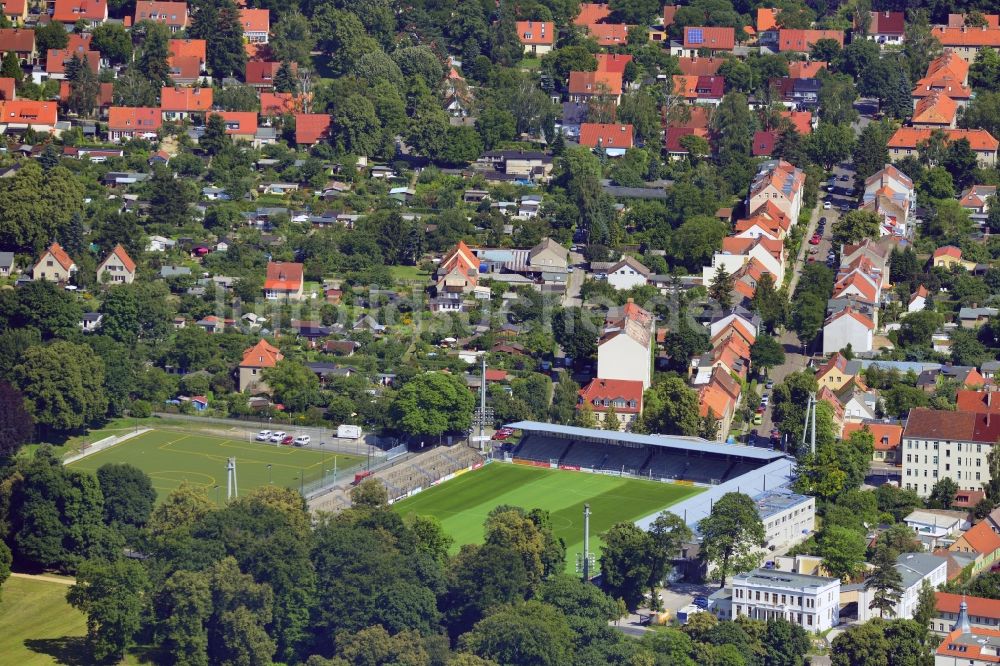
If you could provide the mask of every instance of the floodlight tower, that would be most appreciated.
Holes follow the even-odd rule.
[[[231,457],[227,459],[227,501],[239,496],[238,495],[238,488],[236,472],[236,457]]]
[[[589,522],[591,513],[589,503],[585,503],[583,511],[584,521],[584,529],[583,552],[578,555],[577,564],[577,571],[581,573],[583,582],[589,582],[591,576],[590,572],[594,562],[594,557],[589,550]]]

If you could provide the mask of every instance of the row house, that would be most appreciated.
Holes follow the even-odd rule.
[[[114,142],[136,138],[155,138],[162,125],[162,116],[160,108],[146,107],[110,107],[108,118],[108,140]]]
[[[0,28],[0,53],[14,52],[22,65],[32,66],[37,60],[38,56],[34,30],[19,28]]]
[[[101,57],[99,52],[82,48],[73,49],[68,48],[64,49],[49,49],[47,53],[46,62],[44,73],[46,78],[57,80],[62,80],[66,78],[66,68],[74,58],[78,58],[97,75],[99,70]],[[41,72],[32,74],[37,83],[41,82]]]
[[[882,221],[881,236],[904,237],[912,223],[911,216],[916,212],[916,192],[911,179],[893,165],[888,165],[865,180],[861,209],[878,214]]]
[[[782,284],[784,277],[785,253],[783,241],[763,235],[752,237],[730,236],[723,239],[721,251],[714,254],[710,265],[703,267],[703,284],[707,285],[711,284],[717,271],[722,267],[728,274],[734,274],[746,265],[756,260],[772,277],[776,285]]]
[[[209,88],[197,88],[163,87],[161,91],[161,109],[163,120],[170,121],[178,121],[185,120],[193,114],[201,114],[211,110],[213,102],[213,90]]]
[[[651,314],[629,299],[623,307],[610,310],[607,315],[603,332],[598,343],[598,358],[597,377],[603,379],[615,379],[642,382],[643,389],[650,388],[652,376],[652,346],[654,327],[654,321]]]
[[[784,239],[792,225],[792,221],[772,200],[768,200],[753,212],[748,218],[738,220],[734,226],[733,236],[739,238],[753,238],[764,237],[780,241]]]
[[[721,102],[724,92],[725,80],[719,76],[697,76],[673,75],[672,80],[673,89],[671,94],[683,98],[688,104],[700,104],[712,106],[718,106]]]
[[[729,435],[733,419],[739,407],[741,396],[741,386],[724,368],[714,367],[708,382],[698,388],[699,414],[702,418],[712,417],[718,421],[718,429],[714,437],[715,441],[726,441]]]
[[[731,27],[688,26],[684,28],[681,43],[671,43],[670,55],[677,57],[694,57],[702,55],[713,55],[732,52],[735,46],[735,29]]]
[[[109,17],[107,0],[55,0],[54,7],[51,20],[70,26],[75,26],[79,21],[83,21],[87,26],[92,27],[103,24]]]
[[[586,103],[598,99],[603,98],[614,101],[615,105],[619,104],[623,87],[622,74],[617,72],[600,72],[596,71],[590,72],[571,71],[569,75],[568,87],[569,101]]]
[[[917,98],[914,103],[914,110],[911,119],[911,125],[916,128],[935,129],[954,129],[956,124],[958,104],[946,94],[940,91],[932,91],[925,96]]]
[[[989,48],[996,50],[1000,47],[1000,28],[991,25],[975,26],[950,26],[932,26],[931,34],[938,39],[942,47],[949,49],[962,59],[971,64],[982,49]]]
[[[751,184],[747,204],[748,210],[756,210],[769,201],[775,204],[779,210],[790,218],[793,224],[797,222],[801,211],[805,177],[804,171],[783,160],[773,161],[761,163],[761,167]]]
[[[963,108],[971,101],[972,92],[968,84],[969,64],[950,50],[946,50],[943,54],[934,59],[928,66],[925,76],[918,80],[912,93],[914,102],[934,92],[941,92],[954,100],[959,108]]]
[[[968,140],[980,166],[995,166],[997,151],[1000,144],[988,131],[981,129],[944,129],[944,135],[948,142],[964,139]],[[888,143],[890,157],[895,161],[911,155],[915,156],[919,153],[918,147],[930,139],[933,130],[910,127],[901,127],[893,134]]]
[[[187,2],[177,2],[153,0],[137,0],[135,8],[133,26],[142,21],[149,21],[166,25],[171,33],[176,33],[189,27],[189,15]]]

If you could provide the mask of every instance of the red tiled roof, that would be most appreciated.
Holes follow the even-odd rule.
[[[611,15],[611,9],[607,4],[591,3],[581,3],[579,12],[573,23],[578,26],[587,26],[605,21]]]
[[[772,8],[758,7],[756,15],[756,29],[758,33],[775,29],[778,27],[778,15],[780,10],[776,8]]]
[[[55,0],[55,5],[51,20],[63,23],[74,23],[81,19],[92,21],[102,21],[108,18],[108,6],[106,0]]]
[[[134,19],[135,25],[144,20],[162,23],[173,28],[182,28],[187,27],[189,20],[188,6],[186,2],[179,2],[148,0],[137,0],[134,13]]]
[[[261,339],[258,343],[244,351],[243,359],[240,364],[241,367],[248,367],[265,368],[274,367],[278,361],[282,360],[283,356],[279,350],[265,340]]]
[[[905,438],[960,441],[973,441],[975,430],[975,414],[971,412],[936,410],[925,408],[913,408],[909,412],[904,433]]]
[[[57,123],[58,111],[56,103],[46,101],[22,100],[7,101],[0,103],[0,117],[5,123],[14,124],[26,124],[30,126],[53,126]]]
[[[267,264],[266,277],[263,287],[265,290],[296,291],[302,287],[303,281],[303,264],[291,262],[270,262]]]
[[[51,256],[64,270],[69,271],[75,262],[72,260],[59,243],[53,242],[43,255],[43,257],[47,254]]]
[[[555,27],[553,22],[537,21],[529,21],[516,21],[516,30],[521,43],[527,45],[553,45],[555,41]]]
[[[168,60],[168,64],[170,71],[170,78],[176,82],[195,81],[201,74],[201,69],[204,62],[202,59],[196,56],[171,56]]]
[[[663,23],[664,27],[670,27],[674,22],[676,13],[679,8],[675,5],[665,5],[663,12]]]
[[[288,92],[284,93],[266,92],[260,92],[261,115],[266,116],[275,115],[292,114],[297,113],[302,111],[304,101],[302,96]]]
[[[995,414],[1000,413],[1000,392],[996,392],[998,397],[993,397],[995,391],[979,391],[973,390],[961,389],[957,391],[956,409],[960,411],[965,411],[981,413],[991,413]]]
[[[623,406],[614,408],[619,413],[636,414],[642,412],[643,382],[630,380],[606,379],[595,378],[578,392],[583,403],[587,403],[600,411],[604,411],[608,408],[603,405],[603,401],[613,401],[619,399],[624,400],[627,406],[629,402],[635,401],[636,407]],[[595,400],[600,400],[601,404],[594,405]]]
[[[135,273],[136,265],[121,244],[117,244],[109,255],[105,262],[113,256],[117,256],[125,268],[130,273]]]
[[[725,59],[721,58],[705,57],[679,57],[677,63],[682,75],[689,76],[715,76]]]
[[[67,65],[74,55],[83,58],[88,64],[91,70],[96,74],[99,70],[101,54],[96,51],[82,50],[76,51],[68,49],[49,49],[47,53],[46,62],[46,72],[50,74],[64,74]]]
[[[588,25],[588,30],[591,35],[596,38],[598,45],[603,46],[610,46],[623,45],[627,43],[629,26],[624,24],[600,23]]]
[[[161,112],[160,108],[142,107],[110,107],[108,125],[110,130],[129,131],[156,132],[161,126]]]
[[[789,71],[789,78],[794,79],[804,79],[815,78],[818,72],[827,68],[827,62],[818,61],[798,61],[789,63],[788,67]]]
[[[707,130],[699,128],[681,127],[669,127],[665,133],[665,145],[668,152],[675,153],[687,152],[680,142],[683,137],[690,135],[696,135],[707,139]]]
[[[206,59],[206,40],[196,39],[171,39],[168,43],[168,49],[171,56],[176,57],[197,57],[204,63]]]
[[[875,450],[880,450],[885,451],[898,449],[901,444],[903,432],[903,426],[900,424],[892,424],[872,422],[864,423],[851,423],[845,424],[843,429],[842,438],[846,440],[851,434],[867,429],[873,436]]]
[[[209,88],[196,88],[162,87],[161,92],[161,109],[165,111],[197,112],[211,109],[213,101],[213,90]]]
[[[597,60],[597,72],[614,72],[623,74],[627,64],[632,61],[633,56],[622,54],[597,53],[595,56]]]
[[[327,114],[301,114],[295,114],[296,143],[300,145],[313,145],[325,137],[331,123],[331,117]]]
[[[240,20],[244,33],[257,32],[269,32],[269,9],[258,9],[240,8]]]
[[[780,29],[779,33],[778,44],[779,51],[808,52],[816,42],[822,39],[834,39],[842,47],[844,40],[844,32],[839,30],[812,30],[790,29]]]
[[[258,124],[258,114],[255,112],[230,112],[215,112],[209,115],[217,115],[221,116],[226,124],[226,133],[230,135],[253,135],[257,132]]]
[[[753,136],[752,143],[752,155],[755,157],[772,155],[778,136],[778,132],[773,131],[756,131]]]
[[[809,111],[782,111],[778,114],[783,118],[788,119],[799,134],[806,135],[812,133],[812,113]]]
[[[905,14],[902,12],[884,11],[876,12],[871,12],[871,19],[868,33],[874,35],[903,35],[905,31]]]
[[[27,0],[4,0],[0,5],[1,8],[2,6],[3,14],[12,18],[19,18],[24,15],[27,3]]]
[[[1000,600],[991,599],[944,592],[935,592],[936,600],[936,608],[938,612],[951,613],[957,614],[960,609],[960,605],[963,600],[966,602],[968,615],[983,618],[1000,619]]]
[[[15,91],[16,83],[14,79],[10,77],[0,77],[0,101],[6,101],[15,99],[16,95]]]
[[[706,49],[731,51],[735,45],[735,30],[731,27],[703,27],[689,26],[684,28],[683,37],[683,47],[689,49]]]
[[[668,123],[670,127],[682,127],[707,130],[709,127],[711,115],[711,110],[708,106],[698,105],[685,105],[677,108],[678,111],[682,109],[687,112],[685,120],[678,112],[676,117],[671,119]]]
[[[0,28],[0,52],[12,51],[18,53],[29,53],[35,49],[35,34],[34,30],[30,30],[18,28]]]
[[[717,384],[709,383],[703,387],[698,391],[699,397],[699,415],[702,417],[708,417],[710,410],[714,418],[722,418],[730,411],[733,403],[733,398]]]
[[[633,148],[633,126],[629,124],[620,125],[616,124],[582,123],[580,127],[579,145],[595,148],[599,145],[605,149],[610,148]]]
[[[944,256],[949,256],[960,260],[962,256],[962,250],[959,248],[951,245],[947,245],[938,248],[934,250],[933,255],[934,258],[938,258]]]
[[[958,140],[964,138],[968,140],[972,149],[976,151],[988,151],[995,152],[1000,144],[988,131],[980,129],[967,130],[963,129],[943,129],[945,134],[949,141]],[[890,149],[916,148],[918,144],[929,139],[933,130],[925,128],[900,127],[893,135],[887,144]]]
[[[848,316],[861,324],[866,328],[870,330],[874,330],[874,324],[870,318],[850,307],[844,309],[828,318],[825,323],[827,325],[845,316]]]
[[[934,91],[918,100],[915,106],[912,118],[913,124],[925,124],[950,125],[954,122],[958,108],[957,103],[945,94],[938,91]]]
[[[570,71],[568,88],[571,95],[585,94],[589,95],[608,94],[616,96],[622,94],[622,74],[615,72],[590,72]]]
[[[988,555],[993,553],[1000,549],[1000,536],[993,531],[991,525],[986,521],[982,521],[965,532],[962,536],[967,543],[977,552]]]
[[[936,37],[944,47],[982,47],[989,46],[995,48],[1000,47],[1000,30],[995,27],[979,28],[933,26],[931,30],[932,36]]]

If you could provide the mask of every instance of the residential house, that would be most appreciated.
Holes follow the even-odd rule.
[[[134,281],[136,274],[136,265],[122,245],[118,244],[97,268],[97,283],[102,284],[106,283],[117,284],[130,284]]]
[[[260,92],[269,92],[273,90],[274,82],[282,63],[274,61],[257,61],[247,62],[245,69],[245,82]],[[295,62],[290,65],[293,75],[298,73],[298,67]]]
[[[524,47],[525,54],[532,56],[541,56],[550,52],[554,46],[556,35],[554,22],[534,21],[528,21],[517,21],[515,25],[519,39]]]
[[[50,20],[70,26],[74,26],[80,21],[91,27],[104,23],[109,18],[107,0],[55,0]]]
[[[905,14],[901,11],[871,11],[866,38],[879,44],[880,48],[887,46],[902,46],[905,35]]]
[[[792,225],[792,220],[771,201],[766,201],[747,218],[738,220],[734,226],[733,236],[741,238],[753,238],[764,237],[779,241],[784,239]]]
[[[626,290],[647,284],[651,271],[635,258],[631,256],[623,256],[619,261],[610,263],[599,271],[594,271],[595,277],[604,279],[617,290]]]
[[[843,386],[835,392],[844,409],[844,422],[861,422],[875,419],[877,415],[877,407],[879,400],[878,393],[866,386],[860,375],[852,378]]]
[[[959,309],[958,320],[961,327],[967,329],[977,329],[983,326],[992,318],[1000,314],[1000,309],[989,307],[963,307]]]
[[[934,593],[936,598],[936,611],[930,623],[930,629],[940,635],[947,635],[958,621],[963,610],[961,606],[965,604],[964,612],[970,626],[975,629],[985,629],[1000,630],[1000,600],[991,599],[939,591]]]
[[[195,322],[195,325],[203,329],[206,333],[213,334],[221,334],[224,330],[226,323],[224,320],[214,315],[208,315]]]
[[[960,535],[948,549],[952,551],[972,554],[976,559],[970,574],[974,576],[991,568],[1000,553],[1000,536],[994,532],[988,522],[984,521],[975,525]]]
[[[212,88],[197,88],[163,87],[161,91],[161,109],[164,120],[172,121],[185,120],[193,114],[200,114],[210,110],[213,102]]]
[[[172,34],[188,27],[189,21],[188,7],[186,2],[180,2],[149,0],[137,0],[135,8],[133,26],[142,21],[150,21],[165,24]]]
[[[978,163],[982,166],[993,166],[996,162],[996,153],[1000,144],[988,131],[981,129],[947,129],[943,130],[948,141],[956,141],[964,138],[968,140],[972,149],[976,154]],[[889,153],[894,162],[910,155],[917,156],[919,144],[926,142],[930,137],[933,130],[925,128],[901,127],[893,134],[888,143]]]
[[[924,285],[919,285],[916,291],[912,294],[907,306],[907,312],[909,313],[921,311],[925,310],[928,302],[929,292]]]
[[[732,324],[735,323],[754,337],[759,334],[760,321],[760,317],[743,307],[737,305],[720,314],[713,317],[709,325],[710,337],[714,339],[717,335]]]
[[[38,57],[34,30],[21,28],[0,28],[0,52],[14,52],[22,65],[33,65]]]
[[[919,597],[922,585],[926,581],[935,589],[947,582],[947,561],[930,553],[903,553],[897,556],[894,567],[899,574],[901,591],[899,598],[894,600],[893,607],[889,613],[893,619],[903,620],[912,618],[919,604]],[[876,593],[875,589],[862,588],[858,595],[858,618],[862,623],[880,615],[880,611],[869,607]]]
[[[997,392],[993,387],[985,390],[958,389],[956,397],[956,409],[960,411],[967,411],[981,413],[1000,414],[1000,393],[996,399],[992,396]]]
[[[911,120],[912,127],[926,129],[954,129],[956,124],[958,105],[953,99],[943,92],[939,91],[932,91],[928,95],[918,98],[915,103],[914,110]]]
[[[844,32],[839,30],[788,29],[782,29],[778,30],[778,52],[789,52],[808,53],[818,40],[825,39],[831,39],[837,42],[842,47],[844,43]]]
[[[777,88],[784,106],[788,108],[809,109],[818,107],[819,101],[819,92],[821,84],[817,78],[799,78],[785,77],[772,81],[772,86]]]
[[[569,254],[568,250],[552,239],[547,237],[529,251],[528,256],[528,265],[535,269],[545,271],[564,271],[568,269]]]
[[[61,246],[57,243],[53,243],[41,255],[39,260],[32,270],[32,280],[45,280],[60,283],[68,282],[77,271],[77,266]]]
[[[597,61],[597,71],[606,72],[614,72],[621,73],[623,76],[628,63],[632,62],[633,56],[628,54],[608,53],[596,53],[595,57]]]
[[[931,266],[950,269],[954,266],[960,266],[971,272],[975,267],[975,263],[963,260],[962,255],[962,250],[955,246],[950,245],[937,248],[932,255]]]
[[[856,375],[848,371],[848,360],[838,351],[831,355],[827,362],[817,368],[816,375],[817,383],[819,387],[826,387],[835,392],[838,391]]]
[[[240,392],[251,392],[255,394],[269,393],[270,389],[262,379],[263,370],[275,367],[283,358],[282,352],[265,340],[261,339],[253,346],[245,350],[241,361],[238,367],[238,388]]]
[[[691,105],[698,105],[719,106],[724,93],[724,79],[719,76],[674,75],[672,94],[682,98]]]
[[[974,62],[979,52],[986,47],[996,50],[1000,47],[1000,29],[995,26],[968,27],[963,25],[957,26],[933,26],[931,32],[932,36],[937,38],[943,48],[949,50],[968,63]]]
[[[611,9],[607,3],[580,3],[580,10],[573,22],[574,25],[585,27],[595,24],[606,22],[611,15]]]
[[[617,72],[587,72],[571,71],[569,75],[568,89],[569,101],[576,102],[586,102],[602,98],[614,101],[615,105],[619,104],[623,85],[622,74]]]
[[[288,115],[293,115],[301,113],[304,111],[305,104],[309,98],[308,96],[288,92],[282,93],[261,91],[259,95],[261,107],[260,114],[264,117]]]
[[[303,264],[291,262],[269,261],[267,265],[266,276],[263,287],[265,298],[269,300],[302,300],[304,283]]]
[[[957,102],[960,107],[965,107],[971,98],[971,89],[968,85],[969,64],[949,49],[929,63],[925,76],[918,80],[912,94],[915,99],[929,94],[933,91],[942,91]]]
[[[241,140],[252,142],[256,135],[258,127],[258,114],[255,112],[240,112],[225,111],[221,112],[214,112],[209,115],[217,115],[221,116],[225,124],[226,134],[230,136],[235,140]]]
[[[10,77],[0,77],[0,102],[5,101],[16,100],[16,82],[14,78]]]
[[[710,416],[718,420],[718,428],[714,440],[719,441],[726,441],[729,435],[733,419],[739,406],[741,398],[741,386],[728,372],[721,368],[715,367],[712,372],[708,383],[703,385],[698,389],[699,405],[699,415],[703,418]]]
[[[769,201],[773,202],[793,223],[797,222],[801,209],[805,178],[804,172],[784,160],[772,161],[763,162],[750,187],[747,208],[751,210],[756,210]]]
[[[710,265],[703,267],[703,284],[711,285],[720,266],[731,276],[755,260],[759,263],[762,271],[771,275],[776,285],[780,285],[784,279],[785,257],[785,250],[783,242],[764,235],[754,237],[738,236],[730,236],[723,239],[721,252],[714,254]]]
[[[0,251],[0,276],[6,277],[12,275],[14,271],[14,253],[7,251]]]
[[[620,424],[620,430],[630,430],[633,423],[642,412],[642,403],[644,387],[642,381],[594,378],[584,387],[579,392],[577,409],[583,409],[586,405],[592,410],[597,422],[603,424],[613,409]]]
[[[81,58],[96,76],[99,70],[101,56],[99,52],[81,47],[74,49],[49,49],[46,57],[45,74],[49,79],[58,80],[65,79],[66,66],[75,58]]]
[[[626,24],[606,23],[588,25],[588,32],[597,42],[599,46],[604,47],[624,46],[628,41],[628,34],[629,28]]]
[[[598,343],[598,360],[597,377],[604,379],[615,379],[641,381],[644,389],[650,387],[652,375],[652,347],[654,322],[651,314],[630,300],[619,310],[609,311],[606,321],[604,331]]]
[[[457,312],[463,310],[465,297],[477,289],[480,269],[480,260],[470,248],[462,240],[443,257],[435,273],[434,280],[435,297],[431,302],[431,309],[436,312],[445,311]]]
[[[923,497],[927,497],[935,483],[942,478],[949,477],[962,489],[978,490],[990,478],[987,456],[1000,435],[1000,420],[990,415],[964,411],[947,411],[916,408],[910,410],[903,436],[903,486],[914,490]]]
[[[240,23],[243,28],[244,38],[249,44],[267,44],[269,40],[270,20],[268,9],[255,9],[240,7]]]
[[[707,53],[711,55],[732,52],[735,46],[735,30],[731,27],[686,26],[683,31],[683,36],[681,44],[671,44],[671,55],[693,57]]]
[[[135,138],[156,138],[157,134],[161,127],[162,122],[161,109],[149,107],[111,107],[109,111],[108,124],[108,140],[115,142]]]
[[[961,207],[968,211],[972,220],[982,229],[986,224],[986,220],[989,210],[989,204],[991,197],[996,195],[997,187],[992,185],[973,185],[962,193],[959,200]]]
[[[872,352],[875,323],[871,318],[851,307],[847,307],[825,319],[823,330],[823,354],[829,354],[842,350],[849,345],[854,353]]]
[[[807,575],[791,572],[762,569],[755,569],[734,575],[730,584],[732,605],[730,619],[744,616],[754,620],[765,620],[781,618],[798,625],[810,632],[824,632],[835,626],[839,621],[840,579]]]
[[[27,0],[3,0],[0,4],[0,12],[13,23],[23,25],[28,17],[28,4]]]
[[[716,76],[721,66],[727,60],[724,58],[702,57],[694,56],[696,57],[681,57],[677,58],[677,62],[681,75],[694,77],[707,76]]]
[[[315,145],[326,138],[331,122],[331,118],[329,114],[310,114],[300,113],[294,115],[295,121],[295,138],[296,144],[300,146],[309,145]]]
[[[56,102],[29,100],[29,99],[0,102],[0,134],[7,132],[21,132],[29,128],[40,133],[52,133],[55,129],[57,122],[58,107]]]
[[[847,440],[853,432],[866,431],[872,435],[874,447],[872,462],[897,466],[901,466],[900,451],[904,426],[900,423],[891,423],[875,420],[863,420],[858,422],[846,423],[843,428],[842,437]]]
[[[614,157],[624,155],[626,151],[634,146],[633,128],[632,124],[616,124],[582,123],[580,129],[579,144],[594,149],[602,150],[609,156]]]
[[[789,78],[794,79],[805,79],[814,80],[820,71],[827,69],[828,63],[816,60],[808,61],[793,61],[788,64]]]

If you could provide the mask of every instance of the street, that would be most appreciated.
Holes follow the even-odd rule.
[[[582,305],[580,294],[581,289],[586,273],[585,269],[586,265],[585,258],[579,252],[573,251],[569,251],[569,266],[571,271],[568,275],[565,292],[562,299],[562,307],[578,307]]]

